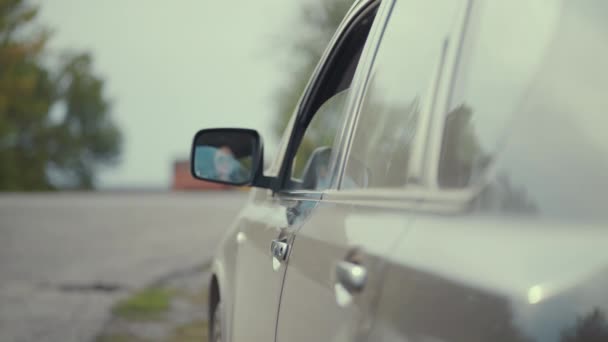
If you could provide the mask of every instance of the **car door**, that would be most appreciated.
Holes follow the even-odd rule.
[[[278,238],[283,239],[290,239],[291,235],[284,232],[279,228],[286,226],[286,216],[285,207],[279,205],[274,201],[271,190],[259,188],[255,188],[251,190],[250,198],[236,220],[237,224],[235,236],[235,240],[229,244],[234,248],[227,248],[224,257],[228,260],[234,259],[233,263],[235,267],[232,296],[223,296],[224,305],[231,305],[231,309],[224,312],[232,312],[232,316],[227,319],[229,325],[227,331],[231,336],[226,336],[226,340],[235,342],[246,341],[273,341],[275,336],[276,315],[285,268],[273,268],[270,247],[271,241]]]
[[[361,55],[362,45],[353,41],[353,36],[362,37],[371,26],[371,21],[361,24],[356,34],[348,34],[353,28],[346,22],[341,25],[317,67],[290,123],[282,144],[280,157],[275,161],[277,177],[281,181],[280,191],[273,192],[266,189],[253,189],[250,200],[239,218],[236,237],[236,269],[231,332],[231,341],[271,341],[275,339],[276,324],[282,285],[295,235],[298,230],[310,215],[320,198],[320,192],[316,180],[314,167],[323,164],[327,175],[322,179],[328,179],[330,160],[335,160],[337,148],[331,148],[339,145],[345,124],[344,107],[351,96],[351,84],[357,64]],[[367,6],[358,5],[350,13],[358,13]],[[311,122],[314,115],[322,119]],[[314,113],[327,113],[331,115],[318,115]],[[319,149],[314,153],[313,146]]]
[[[285,178],[282,189],[274,197],[288,210],[290,221],[285,230],[295,233],[295,239],[288,241],[289,253],[285,262],[288,269],[295,267],[285,287],[287,298],[281,302],[277,341],[298,341],[327,340],[335,326],[327,318],[327,314],[336,318],[334,310],[324,312],[318,304],[329,300],[335,304],[336,294],[334,290],[335,280],[332,274],[325,271],[332,266],[321,263],[340,259],[345,261],[341,264],[341,272],[346,278],[356,269],[368,272],[362,263],[368,264],[368,259],[346,242],[345,230],[341,228],[344,213],[348,212],[347,208],[336,208],[329,210],[319,208],[322,192],[336,185],[335,178],[339,172],[350,131],[352,107],[356,106],[362,78],[366,75],[365,68],[369,66],[367,54],[373,50],[365,50],[366,42],[374,40],[374,32],[379,32],[376,19],[384,9],[379,8],[379,1],[363,1],[353,8],[346,17],[329,48],[329,59],[319,68],[326,71],[318,80],[317,90],[307,101],[320,105],[302,113],[300,136],[296,126],[292,144],[293,153],[284,162]],[[350,294],[364,289],[352,283],[338,290],[342,306],[347,308],[353,300]],[[362,187],[366,183],[365,173],[361,172],[351,180]],[[305,292],[305,296],[292,297],[293,290]],[[302,304],[313,304],[309,310],[302,310]],[[352,318],[343,320],[344,326],[354,322]],[[311,221],[315,222],[320,218],[322,223],[318,223],[309,228]],[[362,274],[361,286],[365,284],[366,275]],[[372,296],[367,295],[365,301],[370,304]],[[375,267],[372,262],[369,267],[370,274]],[[318,229],[331,225],[332,229]],[[337,304],[333,309],[342,310]],[[299,241],[300,233],[302,238],[300,247]]]
[[[285,275],[277,328],[277,341],[365,341],[375,322],[376,304],[382,289],[390,254],[409,230],[423,194],[428,132],[431,128],[432,116],[442,77],[452,56],[447,45],[464,3],[455,1],[384,1],[380,7],[352,90],[357,95],[346,109],[351,116],[342,152],[338,157],[333,188],[323,189],[321,199],[297,233],[289,258],[289,266]],[[425,30],[427,24],[442,27],[436,33]]]

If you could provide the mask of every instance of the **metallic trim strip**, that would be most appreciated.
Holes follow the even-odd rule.
[[[448,112],[452,95],[454,91],[455,83],[455,78],[458,77],[458,70],[461,62],[460,58],[465,49],[464,44],[466,37],[466,33],[473,8],[473,0],[466,0],[458,18],[458,27],[452,33],[450,38],[454,40],[456,50],[452,50],[448,52],[449,56],[446,66],[446,73],[450,73],[449,78],[443,81],[440,87],[438,99],[433,116],[433,120],[431,129],[429,133],[429,144],[427,152],[428,156],[425,170],[429,173],[427,175],[429,182],[429,186],[434,189],[439,189],[438,181],[440,161],[442,152],[443,142],[443,135],[445,127],[445,119]]]

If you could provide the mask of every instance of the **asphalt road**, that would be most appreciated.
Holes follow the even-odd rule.
[[[202,192],[198,193],[74,193],[22,195],[16,194],[0,195],[0,342],[25,341],[91,341],[105,321],[111,305],[129,290],[139,288],[156,279],[174,271],[191,267],[209,259],[224,231],[246,200],[246,194],[239,192]]]

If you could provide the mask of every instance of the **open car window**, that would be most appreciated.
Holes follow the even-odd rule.
[[[331,154],[331,149],[334,145],[336,133],[338,131],[347,98],[350,92],[346,89],[335,95],[322,104],[309,125],[293,160],[292,175],[292,179],[297,183],[301,184],[300,188],[308,190],[322,190],[328,188],[330,179],[329,166]]]
[[[337,143],[336,138],[347,116],[345,109],[348,101],[353,80],[376,13],[379,2],[375,2],[358,14],[341,34],[342,35],[331,48],[331,51],[321,67],[319,74],[308,90],[298,116],[294,127],[284,163],[282,190],[314,190],[321,191],[327,189],[332,181],[334,153],[332,149]]]

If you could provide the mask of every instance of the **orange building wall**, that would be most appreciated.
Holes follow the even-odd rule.
[[[220,190],[229,189],[232,187],[225,185],[219,184],[198,180],[193,177],[190,172],[190,165],[189,161],[175,161],[173,169],[173,179],[172,190],[182,191],[183,190]]]

